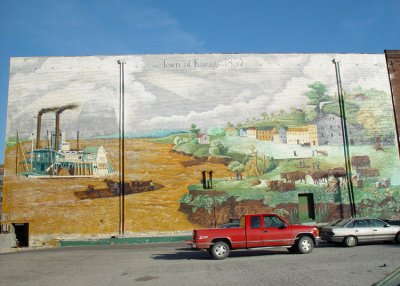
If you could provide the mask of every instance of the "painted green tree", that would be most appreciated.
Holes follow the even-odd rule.
[[[312,108],[307,116],[310,121],[316,118],[320,115],[321,111],[321,103],[326,103],[331,101],[333,99],[327,93],[327,88],[323,83],[319,82],[315,82],[313,83],[308,85],[309,89],[304,95],[309,99],[309,102],[306,104],[312,107]]]
[[[229,150],[229,148],[224,144],[221,141],[217,140],[213,140],[210,145],[209,152],[211,155],[226,155],[226,154]]]
[[[198,133],[199,134],[201,130],[201,129],[197,127],[197,125],[193,123],[192,122],[190,129],[189,128],[190,133],[194,134],[197,138]]]
[[[232,161],[228,166],[228,171],[229,169],[231,180],[232,178],[232,174],[234,171],[235,175],[235,179],[237,180],[241,180],[242,178],[242,174],[245,170],[245,166],[239,162],[237,161]]]

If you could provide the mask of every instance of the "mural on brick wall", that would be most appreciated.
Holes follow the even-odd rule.
[[[358,216],[398,217],[400,207],[399,164],[391,96],[384,55],[272,54],[210,54],[205,55],[157,55],[36,58],[13,58],[11,63],[8,114],[4,211],[11,220],[32,222],[31,231],[34,235],[56,234],[64,238],[76,235],[117,233],[119,225],[119,157],[120,99],[119,95],[120,75],[119,58],[126,61],[124,78],[125,194],[125,230],[130,233],[185,231],[200,226],[215,226],[246,213],[275,212],[294,222],[323,222],[349,215],[349,196],[344,156],[342,124],[333,58],[340,59],[347,132],[349,139],[351,177]]]

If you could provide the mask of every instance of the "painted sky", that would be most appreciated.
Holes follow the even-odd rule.
[[[40,110],[74,104],[78,107],[62,113],[60,127],[69,138],[74,138],[78,129],[82,137],[107,136],[117,134],[119,113],[119,60],[125,61],[125,132],[130,133],[143,133],[164,130],[188,129],[193,122],[205,132],[209,127],[225,127],[229,121],[234,124],[243,123],[254,118],[261,118],[261,114],[298,109],[306,109],[308,100],[304,93],[308,91],[310,84],[318,81],[326,85],[330,95],[335,95],[337,90],[335,73],[332,59],[340,60],[344,86],[349,90],[359,87],[385,91],[389,97],[390,90],[384,54],[174,54],[162,54],[158,55],[129,55],[113,56],[12,58],[10,71],[7,134],[8,138],[14,136],[17,129],[21,138],[29,138],[32,133],[36,133],[36,116]],[[54,112],[49,112],[43,116],[42,130],[54,130]]]
[[[9,69],[9,57],[108,55],[131,54],[206,53],[377,53],[382,54],[385,49],[398,49],[400,42],[400,30],[393,27],[400,27],[400,2],[396,0],[378,1],[336,1],[224,1],[130,1],[126,0],[102,1],[42,1],[0,1],[0,164],[4,159],[4,155]],[[234,96],[245,98],[254,96],[245,92]],[[162,87],[165,82],[160,81],[157,85]]]

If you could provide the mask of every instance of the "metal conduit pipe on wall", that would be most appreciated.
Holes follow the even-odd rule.
[[[332,62],[335,66],[335,70],[337,83],[338,94],[340,113],[342,132],[344,152],[345,161],[346,177],[347,185],[349,196],[351,216],[354,217],[356,216],[356,207],[354,199],[354,194],[352,180],[352,175],[350,158],[349,145],[346,120],[344,101],[342,85],[340,70],[340,62],[333,59]]]
[[[124,125],[125,118],[124,117],[124,69],[125,61],[119,60],[118,59],[118,63],[120,67],[120,85],[119,108],[119,234],[124,236],[125,228],[124,230],[125,222],[125,159],[124,155],[125,151]]]

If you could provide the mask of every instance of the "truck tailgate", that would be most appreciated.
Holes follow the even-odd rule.
[[[194,230],[193,235],[193,241],[197,248],[209,248],[212,243],[217,240],[227,240],[229,244],[230,244],[232,248],[242,248],[246,246],[246,242],[245,229],[241,227],[236,228],[226,228],[224,229],[220,228],[206,229]]]

